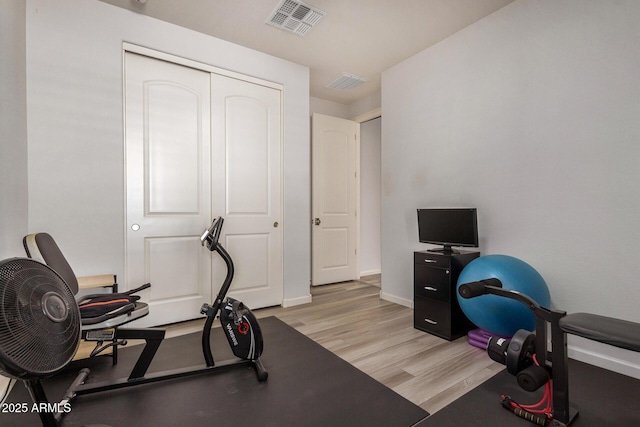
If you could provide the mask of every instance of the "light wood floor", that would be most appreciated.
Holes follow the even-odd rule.
[[[288,308],[277,307],[253,311],[258,318],[274,315],[337,355],[430,413],[434,413],[492,376],[505,367],[489,359],[484,350],[470,346],[465,337],[449,342],[413,328],[413,310],[380,299],[380,275],[365,277],[361,280],[312,288],[312,303]],[[200,331],[203,321],[199,320],[167,327],[167,337]],[[265,341],[265,353],[270,343]]]

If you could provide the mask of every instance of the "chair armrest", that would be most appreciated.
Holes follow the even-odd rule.
[[[87,289],[105,287],[109,287],[113,288],[117,286],[116,281],[116,276],[111,274],[107,274],[103,275],[89,276],[77,277],[79,289]]]

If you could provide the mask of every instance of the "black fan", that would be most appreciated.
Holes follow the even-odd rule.
[[[0,262],[0,371],[10,377],[18,379],[41,379],[51,376],[66,366],[76,353],[81,335],[81,326],[79,310],[73,294],[62,279],[50,267],[30,259],[14,258]]]
[[[61,277],[49,267],[34,260],[23,258],[12,258],[0,262],[0,373],[11,378],[23,380],[35,403],[49,404],[40,380],[51,376],[62,369],[71,361],[77,350],[81,336],[81,323],[79,310],[73,294]],[[39,415],[44,426],[57,426],[61,415],[43,411]]]

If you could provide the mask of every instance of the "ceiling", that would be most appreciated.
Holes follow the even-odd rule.
[[[134,0],[100,0],[108,3],[222,39],[306,66],[310,67],[310,96],[348,105],[380,90],[382,72],[409,57],[431,46],[510,3],[515,0],[305,0],[304,3],[326,12],[326,16],[304,37],[265,24],[281,0],[148,0],[144,3]],[[323,87],[332,79],[344,72],[364,78],[367,82],[348,92]]]

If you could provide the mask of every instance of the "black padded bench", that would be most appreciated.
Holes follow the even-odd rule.
[[[598,315],[585,313],[574,313],[562,317],[559,321],[560,328],[564,332],[632,351],[640,352],[640,324],[632,322]]]

